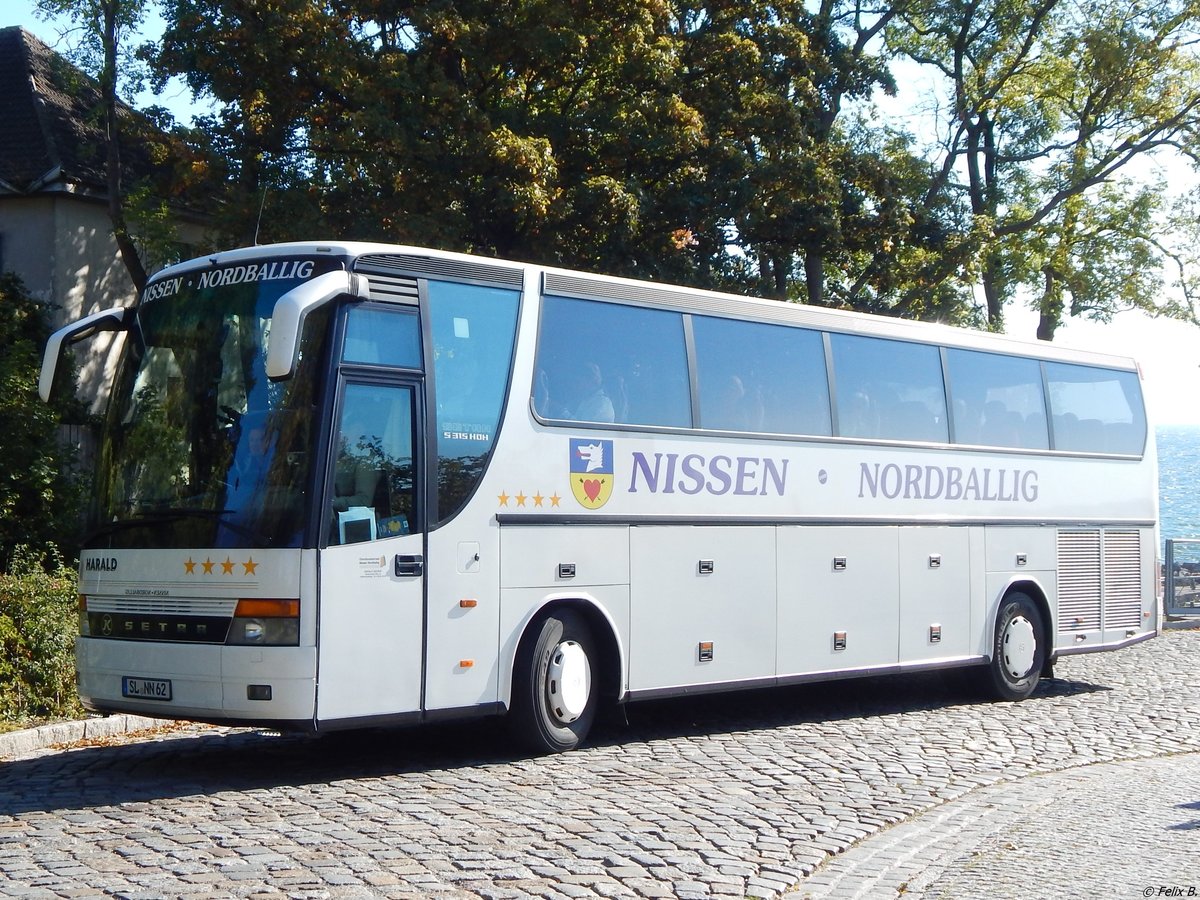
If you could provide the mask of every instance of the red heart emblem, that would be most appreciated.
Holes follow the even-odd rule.
[[[582,483],[585,494],[591,502],[595,502],[600,493],[602,486],[602,481],[598,479],[585,479]]]

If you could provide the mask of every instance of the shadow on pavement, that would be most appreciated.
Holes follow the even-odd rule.
[[[973,681],[974,670],[953,670],[872,677],[675,698],[634,703],[625,707],[630,729],[593,732],[592,743],[679,737],[879,716],[965,705],[988,705]],[[1043,679],[1027,704],[1042,699],[1111,690],[1106,686],[1063,679]]]
[[[1194,819],[1190,821],[1168,826],[1167,831],[1189,831],[1200,830],[1200,819]],[[1176,809],[1185,810],[1191,812],[1200,811],[1200,802],[1190,802],[1176,805]]]
[[[507,739],[503,720],[495,718],[414,728],[337,732],[318,737],[257,731],[218,732],[120,745],[84,748],[0,764],[0,815],[83,809],[218,792],[333,782],[348,779],[406,775],[496,764],[547,766],[548,774],[587,766],[585,753],[530,759],[521,755]],[[600,748],[693,736],[705,736],[893,714],[982,702],[964,683],[962,671],[869,678],[638,702],[596,724],[589,745]],[[1028,704],[1063,696],[1109,690],[1099,685],[1058,679],[1043,680]]]

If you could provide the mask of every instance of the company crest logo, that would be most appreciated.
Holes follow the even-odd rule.
[[[612,495],[614,483],[613,452],[613,440],[570,439],[570,482],[573,495],[582,506],[588,509],[597,509],[605,505]]]

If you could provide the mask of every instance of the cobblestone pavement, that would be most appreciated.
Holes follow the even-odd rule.
[[[1143,887],[1200,881],[1183,868],[1163,869],[1156,860],[1161,847],[1177,848],[1200,824],[1200,748],[1200,632],[1173,632],[1122,652],[1065,659],[1031,699],[1017,705],[973,703],[948,679],[933,675],[839,683],[632,705],[628,725],[604,725],[588,749],[532,760],[511,755],[496,724],[345,734],[318,739],[195,727],[121,745],[40,751],[0,763],[0,896],[239,897],[689,897],[874,894],[838,874],[843,862],[881,889],[928,897],[1039,896],[1042,873],[1059,874],[1063,884],[1094,870],[1098,896],[1140,896]],[[885,855],[869,864],[860,855],[882,849]]]
[[[1196,833],[1200,825],[1200,753],[1103,764],[989,786],[869,838],[821,866],[787,900],[854,897],[953,900],[958,898],[1109,897],[1200,897],[1200,867],[1197,863]]]

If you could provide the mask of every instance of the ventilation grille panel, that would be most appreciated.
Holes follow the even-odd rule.
[[[1101,532],[1096,531],[1059,531],[1058,538],[1058,625],[1060,633],[1099,629],[1101,624]]]
[[[88,596],[87,605],[88,612],[128,613],[183,616],[219,616],[232,617],[238,602],[236,599],[216,598],[156,598],[148,597],[126,598]]]
[[[1141,569],[1141,544],[1139,532],[1133,531],[1109,531],[1104,533],[1104,624],[1106,629],[1137,628],[1142,624]]]
[[[1142,624],[1142,576],[1141,539],[1138,531],[1089,531],[1060,531],[1058,535],[1058,556],[1059,632],[1073,632],[1106,629],[1137,628]]]
[[[370,287],[370,299],[380,301],[413,304],[418,303],[418,286],[416,280],[408,277],[373,273],[366,273]]]

